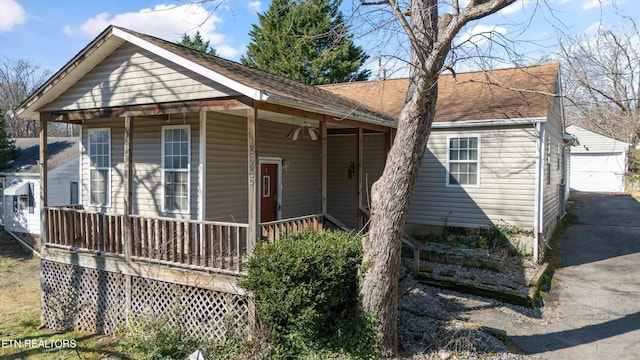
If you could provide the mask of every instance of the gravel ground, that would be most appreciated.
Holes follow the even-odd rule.
[[[491,299],[457,293],[428,286],[420,283],[409,274],[402,280],[400,287],[402,296],[399,301],[398,324],[400,348],[402,355],[399,359],[528,359],[526,356],[519,354],[517,349],[510,348],[496,336],[500,336],[499,332],[494,336],[495,332],[465,321],[464,313],[477,309],[490,307],[514,317],[521,317],[523,321],[545,323],[549,317],[541,308],[528,308],[507,304]]]

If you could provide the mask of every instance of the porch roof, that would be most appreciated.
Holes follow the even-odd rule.
[[[307,85],[245,66],[241,64],[210,55],[173,43],[127,29],[113,26],[109,26],[95,39],[31,95],[15,111],[21,117],[38,119],[40,109],[62,94],[116,49],[126,42],[133,44],[230,88],[245,96],[254,102],[260,102],[302,110],[333,117],[337,119],[350,119],[365,123],[390,127],[396,127],[395,121],[386,115],[348,98],[325,90],[321,88]]]

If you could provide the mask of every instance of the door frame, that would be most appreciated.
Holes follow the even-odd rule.
[[[277,220],[282,220],[282,194],[283,190],[282,181],[282,158],[276,157],[259,157],[258,162],[259,175],[258,180],[258,196],[262,196],[262,176],[261,169],[263,164],[269,164],[276,165],[277,171],[277,201],[279,205],[277,209],[276,216]],[[261,201],[257,201],[258,211],[258,220],[261,216]]]

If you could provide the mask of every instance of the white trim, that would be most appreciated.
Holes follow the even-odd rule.
[[[258,222],[260,222],[261,210],[262,187],[261,164],[273,164],[277,165],[277,200],[279,205],[277,209],[277,215],[276,213],[277,220],[282,219],[282,199],[283,193],[282,170],[282,158],[276,157],[258,157],[258,176],[260,180],[258,181],[259,187],[258,192],[260,200],[257,202],[257,206]]]
[[[207,68],[184,58],[134,35],[128,33],[114,26],[112,33],[113,35],[151,52],[157,55],[177,64],[195,72],[220,84],[238,92],[255,100],[262,101],[266,101],[269,97],[260,90],[244,85]]]
[[[481,181],[480,179],[481,175],[481,138],[480,134],[452,134],[447,136],[446,153],[446,165],[445,174],[446,178],[445,181],[446,187],[457,188],[471,187],[473,188],[480,187]],[[475,162],[477,163],[477,180],[475,184],[450,184],[449,180],[450,176],[450,140],[453,138],[477,138],[477,159]],[[468,161],[468,163],[473,163],[474,161]]]
[[[536,141],[535,188],[534,211],[534,242],[533,255],[534,261],[538,261],[539,252],[540,234],[542,230],[543,226],[543,189],[542,185],[543,181],[544,154],[545,136],[545,124],[537,124],[536,128],[538,135]]]
[[[547,122],[547,117],[528,117],[526,118],[500,119],[486,119],[470,120],[446,122],[433,122],[432,128],[446,128],[469,127],[483,127],[498,126],[521,125],[528,125]]]
[[[198,171],[199,193],[199,205],[198,220],[203,221],[206,217],[206,155],[207,151],[206,144],[206,127],[207,113],[201,110],[199,118],[200,123],[199,132],[200,130],[199,142],[199,162]]]
[[[84,148],[83,135],[83,125],[79,125],[79,144],[78,148],[79,154],[78,158],[79,164],[78,169],[79,173],[78,180],[79,184],[78,185],[78,200],[79,204],[83,204],[83,193],[84,195],[83,188],[83,160],[83,151],[89,152]]]
[[[169,125],[161,127],[161,172],[162,180],[161,178],[162,196],[162,213],[169,214],[191,214],[191,144],[191,124],[186,125]],[[166,186],[165,181],[165,129],[186,129],[188,133],[187,137],[188,141],[187,166],[187,170],[177,169],[172,169],[172,171],[186,172],[188,177],[187,180],[187,209],[182,211],[176,210],[167,210],[165,200],[166,200],[165,187]]]
[[[93,128],[87,129],[87,144],[88,142],[87,157],[89,166],[87,176],[88,174],[88,206],[96,208],[107,208],[112,206],[112,169],[113,165],[112,161],[113,143],[112,135],[110,127],[105,127],[103,128]],[[109,166],[107,169],[106,190],[107,194],[105,195],[106,199],[106,204],[96,204],[92,203],[92,183],[91,172],[93,168],[91,165],[91,133],[96,132],[102,132],[107,131],[109,143]]]

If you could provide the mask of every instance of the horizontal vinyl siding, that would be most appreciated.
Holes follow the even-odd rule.
[[[542,181],[543,203],[543,222],[541,232],[544,236],[544,240],[548,241],[552,235],[560,217],[563,216],[561,207],[563,194],[561,190],[562,176],[562,163],[559,170],[557,165],[558,157],[557,150],[558,144],[562,152],[564,145],[563,134],[565,129],[561,118],[560,107],[561,103],[559,98],[554,98],[549,113],[548,120],[545,124],[545,139],[543,159],[543,174]],[[548,171],[547,160],[550,161],[550,185],[547,185],[547,173]],[[548,148],[549,144],[551,148],[550,158],[548,159]],[[567,182],[566,186],[570,186]]]
[[[199,125],[198,114],[188,114],[184,117],[169,121],[150,119],[141,117],[135,118],[132,135],[133,177],[132,193],[133,199],[133,213],[144,216],[160,216],[193,219],[197,219],[198,200],[197,196],[198,192],[199,136]],[[109,213],[123,214],[124,210],[124,119],[119,119],[86,122],[83,128],[82,171],[82,202],[85,206]],[[163,213],[162,165],[162,126],[179,125],[189,124],[191,126],[190,213],[186,214]],[[89,206],[89,186],[88,131],[95,128],[111,128],[111,206],[106,208],[98,208]]]
[[[206,137],[206,169],[207,173],[205,177],[206,185],[206,219],[210,220],[247,223],[248,219],[248,173],[247,164],[248,160],[247,153],[247,119],[219,113],[207,112]]]
[[[265,157],[280,158],[283,164],[282,175],[282,218],[289,218],[312,214],[320,212],[320,174],[321,160],[320,155],[321,141],[308,139],[300,137],[295,141],[288,139],[287,134],[295,127],[291,125],[265,121],[259,121],[257,131],[257,142],[258,156],[261,158]]]
[[[432,130],[412,199],[407,223],[425,225],[472,227],[505,223],[533,229],[535,197],[535,160],[536,132],[532,125],[530,128],[490,128],[467,129],[463,131],[447,130]],[[446,176],[448,136],[469,136],[480,135],[480,186],[446,187]]]
[[[351,162],[355,163],[356,155],[355,136],[351,135],[338,135],[334,136],[328,136],[327,156],[328,160],[327,167],[327,212],[350,228],[356,228],[356,192],[355,185],[356,176],[355,171],[350,179],[348,176],[348,172]]]
[[[13,201],[13,196],[4,196],[4,206],[5,218],[4,220],[6,229],[13,232],[17,232],[35,234],[40,234],[40,182],[39,178],[25,177],[26,178],[16,177],[8,177],[5,181],[6,185],[14,183],[17,180],[28,183],[33,184],[33,193],[34,197],[33,201],[35,206],[33,213],[29,213],[28,208],[22,211],[14,212]]]
[[[61,206],[70,204],[71,198],[71,182],[79,182],[79,166],[80,158],[78,157],[48,172],[48,182],[47,180],[48,187],[47,194],[49,206]]]
[[[354,171],[352,179],[348,177],[348,172],[351,162],[356,162],[356,135],[335,135],[328,137],[328,166],[327,177],[328,195],[327,212],[350,228],[356,228],[356,175]],[[382,174],[386,160],[385,136],[381,134],[364,134],[363,139],[363,153],[362,206],[368,209],[367,193],[372,185]]]
[[[181,67],[144,49],[125,43],[105,59],[58,98],[43,108],[43,110],[72,110],[178,101],[229,96],[238,94],[194,72]]]

